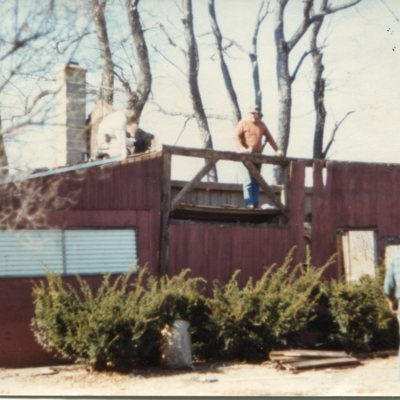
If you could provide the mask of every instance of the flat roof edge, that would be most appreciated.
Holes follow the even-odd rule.
[[[0,180],[0,184],[4,184],[28,180],[43,177],[61,174],[71,172],[87,169],[95,167],[116,164],[124,164],[139,161],[156,158],[161,156],[162,152],[160,151],[154,151],[150,152],[144,153],[139,154],[131,155],[127,157],[119,157],[102,160],[89,161],[71,166],[67,166],[35,173],[26,173],[10,176],[3,180]]]

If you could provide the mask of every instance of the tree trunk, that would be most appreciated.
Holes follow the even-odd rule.
[[[183,21],[186,41],[188,49],[187,54],[188,80],[192,103],[195,117],[200,133],[202,143],[204,148],[212,149],[213,145],[207,118],[204,109],[198,83],[199,60],[197,44],[195,39],[193,21],[192,0],[183,0],[183,10],[184,14]],[[215,167],[207,175],[209,181],[217,182],[217,171]]]
[[[289,57],[290,53],[299,42],[313,23],[317,25],[323,23],[325,16],[344,10],[357,4],[362,0],[352,0],[344,4],[334,6],[328,5],[328,0],[323,0],[320,13],[313,13],[314,0],[303,0],[303,19],[297,29],[289,40],[285,40],[284,17],[284,12],[289,0],[277,0],[276,8],[275,29],[275,42],[277,54],[277,72],[279,103],[278,130],[278,137],[277,142],[286,155],[289,143],[291,119],[292,97],[292,85],[296,77],[296,75],[308,53],[304,53],[291,75],[289,67]],[[325,123],[325,117],[326,113],[323,104],[325,83],[322,77],[323,68],[322,57],[318,60],[316,57],[315,60],[320,66],[320,76],[316,78],[318,87],[315,88],[314,98],[317,115],[317,122],[319,131],[317,141],[323,141],[323,131]],[[275,176],[279,184],[282,180],[281,170],[275,170]],[[318,143],[314,143],[317,148],[321,145]],[[314,33],[317,35],[319,30]]]
[[[252,51],[249,55],[252,69],[252,77],[255,96],[255,103],[262,111],[262,93],[260,84],[259,73],[258,57],[256,47],[257,49],[257,39],[253,38],[252,45]]]
[[[228,97],[230,101],[231,105],[232,112],[233,118],[233,123],[236,125],[241,118],[241,114],[236,92],[235,91],[229,70],[224,58],[223,52],[223,48],[222,43],[223,39],[218,23],[216,15],[215,6],[215,0],[209,0],[208,4],[208,8],[210,17],[212,30],[215,38],[218,58],[219,58],[220,66],[226,88],[228,93]]]
[[[136,91],[132,92],[129,100],[128,101],[128,109],[134,112],[136,120],[139,121],[141,114],[149,96],[151,90],[152,80],[148,51],[140,19],[138,8],[139,0],[126,0],[126,4],[129,18],[129,22],[134,43],[137,55],[139,67],[138,81],[137,84]]]
[[[284,34],[284,10],[288,0],[280,0],[276,10],[274,35],[277,54],[277,62],[276,66],[278,90],[278,96],[279,100],[278,107],[278,128],[277,143],[280,149],[286,154],[289,142],[291,120],[292,98],[292,79],[289,70],[289,49]],[[277,183],[281,183],[283,179],[283,172],[281,167],[277,166],[274,170],[275,179]]]
[[[323,56],[322,51],[318,48],[317,43],[318,34],[324,20],[319,20],[314,23],[311,38],[311,43],[312,59],[314,71],[314,89],[313,94],[314,106],[316,117],[314,130],[313,151],[313,158],[319,159],[323,159],[323,148],[326,114],[326,110],[324,105],[325,85],[325,80],[323,76],[324,67],[322,62]],[[326,6],[328,0],[324,0],[324,5]]]
[[[276,66],[279,102],[278,107],[278,132],[277,143],[281,150],[286,154],[289,141],[291,118],[292,94],[292,77],[290,76],[289,65],[289,53],[290,51],[284,35],[284,10],[288,0],[280,0],[277,8],[275,22],[275,40],[277,55],[277,62]]]
[[[259,68],[258,57],[258,37],[261,25],[267,16],[269,12],[269,1],[267,4],[266,0],[263,0],[259,9],[256,23],[254,29],[251,44],[251,50],[249,56],[252,69],[252,78],[255,96],[255,103],[262,111],[262,92],[260,82]]]
[[[2,126],[1,117],[0,120],[0,179],[5,178],[8,174],[8,161],[7,154],[5,149],[4,138],[2,132]]]
[[[105,9],[107,0],[89,0],[93,15],[99,44],[100,45],[103,62],[103,68],[101,86],[98,95],[98,100],[102,100],[111,105],[113,104],[114,76],[114,71],[112,57],[108,35],[105,14]]]

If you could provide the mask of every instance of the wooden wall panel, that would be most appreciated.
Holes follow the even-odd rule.
[[[0,367],[24,367],[50,364],[54,364],[58,362],[67,362],[55,358],[54,354],[51,354],[43,350],[35,340],[34,336],[30,328],[30,324],[34,311],[32,299],[32,294],[33,282],[38,282],[39,278],[6,278],[0,280]],[[86,277],[92,286],[96,286],[100,281],[99,277]],[[75,279],[71,277],[65,280],[72,283]]]
[[[289,181],[289,224],[284,226],[267,226],[208,223],[186,223],[172,224],[169,229],[170,239],[170,258],[168,272],[172,274],[179,272],[183,268],[190,268],[193,276],[200,276],[205,278],[210,282],[217,279],[225,283],[236,269],[241,269],[240,282],[244,284],[250,276],[258,277],[263,273],[265,266],[282,262],[290,249],[294,246],[298,246],[295,263],[302,259],[304,252],[303,223],[304,211],[304,177],[305,165],[299,162],[292,164]]]
[[[313,259],[316,264],[321,264],[338,250],[336,240],[337,230],[342,229],[347,230],[365,228],[376,229],[378,236],[378,254],[382,259],[384,248],[384,239],[390,236],[400,236],[400,207],[398,201],[400,194],[400,166],[380,164],[354,163],[345,163],[333,162],[328,164],[326,185],[323,184],[321,164],[314,167],[314,181],[312,206],[313,210],[312,237],[312,249]],[[338,277],[338,272],[336,264],[328,272],[328,276]]]

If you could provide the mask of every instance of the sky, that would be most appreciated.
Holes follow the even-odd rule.
[[[400,130],[399,106],[400,102],[400,0],[364,0],[360,5],[326,18],[320,38],[324,43],[325,76],[328,84],[326,98],[328,137],[334,126],[351,110],[352,112],[339,129],[333,146],[328,158],[334,160],[398,163],[400,146],[398,137]],[[183,44],[183,34],[178,2],[173,0],[141,0],[142,21],[150,28],[146,33],[148,41],[169,57],[167,61],[157,53],[153,57],[153,92],[151,100],[145,109],[141,121],[142,128],[155,134],[160,144],[201,147],[196,122],[190,121],[182,131],[184,119],[165,115],[157,111],[156,103],[166,110],[185,113],[192,113],[184,73],[184,59],[180,51],[167,46],[166,38],[154,27],[162,21],[178,44]],[[207,0],[194,0],[195,27],[200,51],[200,86],[206,111],[213,114],[229,114],[229,107],[218,64],[216,60],[207,12]],[[292,129],[288,153],[290,157],[310,158],[312,153],[312,139],[314,118],[312,102],[312,72],[310,60],[305,61],[293,87],[293,110]],[[263,99],[264,120],[274,137],[277,132],[277,87],[275,73],[275,47],[273,37],[274,16],[272,12],[266,19],[260,32],[258,48]],[[260,1],[256,0],[216,0],[216,10],[223,36],[240,42],[248,50],[253,27]],[[232,48],[227,59],[243,114],[254,101],[249,63],[246,55],[236,48]],[[233,137],[234,127],[230,121],[209,119],[215,149],[221,150],[235,150]],[[26,163],[30,153],[37,154],[36,148],[44,149],[40,158],[35,157],[36,166],[52,163],[52,147],[44,148],[40,136],[32,136],[27,153],[15,152],[15,157]],[[302,3],[298,0],[291,0],[285,14],[286,31],[288,38],[300,23]],[[85,59],[85,52],[93,54],[95,46],[90,44],[77,55],[81,64],[88,68],[87,80],[90,87],[97,87],[100,75],[90,68],[93,64],[89,58]],[[192,173],[186,166],[187,160],[182,160],[174,166],[175,178],[188,179]],[[293,51],[291,65],[292,69],[309,44],[306,36]],[[225,180],[235,181],[237,177],[230,166],[221,169],[221,175]],[[122,7],[122,3],[115,0],[111,11],[118,15],[118,7]],[[42,134],[50,144],[53,131]],[[117,17],[115,35],[123,25]],[[343,0],[331,0],[334,5],[348,2]],[[122,100],[116,104],[116,108],[123,109],[124,105]],[[267,149],[265,154],[273,154]]]
[[[400,101],[400,24],[397,17],[400,13],[400,0],[365,0],[362,4],[350,10],[343,11],[326,20],[321,37],[325,44],[324,61],[327,81],[326,106],[328,113],[326,131],[329,135],[333,128],[349,111],[354,111],[343,123],[337,133],[336,139],[328,158],[336,160],[379,162],[399,162],[400,143],[398,138],[400,131],[399,107]],[[293,87],[293,121],[288,156],[310,158],[312,154],[312,138],[314,119],[312,100],[312,71],[309,60],[303,66]],[[265,121],[274,136],[277,131],[277,89],[275,73],[275,50],[273,38],[274,14],[267,17],[260,33],[259,50]],[[252,31],[252,26],[259,3],[255,1],[219,0],[216,4],[223,34],[230,38],[241,41],[242,46],[248,47]],[[227,104],[222,81],[209,80],[217,74],[218,64],[203,56],[200,62],[200,78],[206,106],[212,112],[223,113],[220,103]],[[248,61],[236,51],[228,61],[238,93],[242,113],[254,101]],[[229,122],[211,121],[215,149],[234,150],[233,127]],[[165,142],[172,144],[175,138],[171,131],[180,131],[173,126],[174,121],[159,120],[159,126],[149,115],[142,120],[145,126],[156,131]],[[286,28],[288,37],[299,24],[300,2],[291,1],[286,11]],[[191,123],[178,141],[178,145],[193,146],[196,138],[196,125]],[[292,69],[308,44],[305,37],[292,56]],[[207,19],[205,2],[197,1],[195,10],[204,21]],[[182,107],[181,96],[172,97],[169,92],[168,97],[174,99],[176,108]],[[207,31],[204,25],[196,28],[198,32]],[[203,54],[211,51],[203,46]],[[336,0],[335,4],[344,3],[340,0]]]

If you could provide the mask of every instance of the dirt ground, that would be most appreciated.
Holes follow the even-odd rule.
[[[285,395],[308,396],[375,395],[386,396],[400,396],[400,383],[398,379],[398,366],[397,357],[393,356],[386,358],[379,358],[364,360],[361,365],[355,367],[313,370],[296,373],[276,369],[271,362],[256,365],[244,364],[218,364],[198,365],[191,371],[170,371],[154,369],[135,370],[128,374],[90,372],[84,366],[74,365],[11,369],[0,369],[0,396],[12,395],[61,396],[67,395],[88,396],[136,396],[140,395],[163,396],[229,396],[274,396]]]

